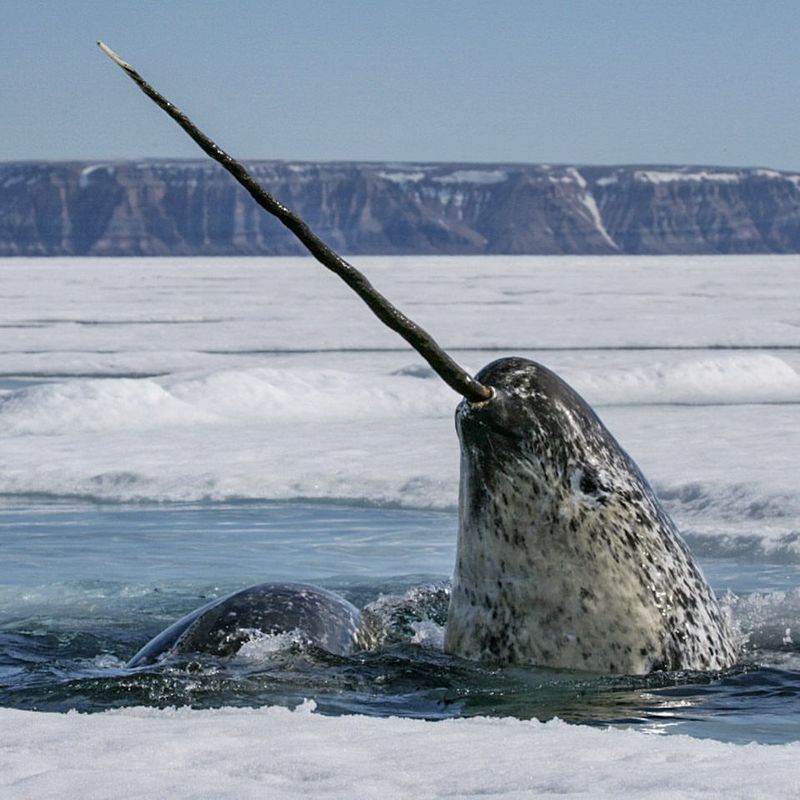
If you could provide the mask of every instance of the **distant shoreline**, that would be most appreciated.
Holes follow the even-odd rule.
[[[576,166],[533,164],[247,161],[255,177],[304,218],[319,235],[340,252],[361,255],[691,255],[800,253],[800,173],[767,169],[690,166]],[[0,161],[0,256],[219,256],[298,255],[303,253],[291,235],[258,208],[219,166],[207,161],[154,159],[135,161]]]

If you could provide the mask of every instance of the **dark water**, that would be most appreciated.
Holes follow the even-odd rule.
[[[644,678],[610,677],[525,667],[488,667],[444,656],[439,645],[446,604],[442,590],[453,564],[456,527],[455,514],[313,504],[245,503],[139,506],[54,503],[32,499],[8,501],[0,507],[0,705],[27,709],[96,711],[130,705],[215,707],[223,705],[296,704],[311,696],[322,712],[438,718],[475,715],[507,715],[545,719],[555,716],[588,724],[621,724],[732,741],[784,742],[800,739],[800,659],[791,632],[800,633],[800,566],[790,564],[737,564],[728,560],[703,560],[707,575],[751,638],[744,664],[722,675],[662,674]],[[384,594],[429,598],[424,621],[400,625],[380,651],[342,658],[283,640],[254,641],[233,659],[185,658],[138,670],[127,670],[123,664],[150,638],[180,616],[216,596],[260,581],[309,581],[338,591],[361,608]]]

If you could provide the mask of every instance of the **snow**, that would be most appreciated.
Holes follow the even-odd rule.
[[[759,177],[775,178],[780,179],[786,177],[783,173],[775,170],[765,169],[757,169],[753,171],[753,174]]]
[[[661,737],[625,730],[603,730],[572,726],[557,720],[546,722],[478,718],[430,722],[398,718],[326,717],[314,713],[310,701],[293,711],[278,708],[206,710],[136,708],[87,716],[72,712],[62,715],[0,709],[3,743],[0,759],[0,790],[14,800],[79,797],[83,800],[152,797],[209,798],[414,798],[418,800],[459,797],[520,798],[555,796],[566,798],[721,798],[791,797],[796,793],[800,744],[774,746],[725,744],[679,736]]]
[[[740,181],[744,174],[740,172],[731,173],[727,172],[712,172],[705,170],[694,172],[685,171],[637,170],[634,174],[634,179],[658,184],[682,181],[704,182],[709,181],[730,183]]]
[[[590,220],[598,231],[603,239],[614,249],[619,249],[618,245],[614,241],[606,229],[601,216],[595,199],[590,192],[586,191],[578,196],[578,200],[584,205],[588,212]]]
[[[621,405],[670,404],[714,405],[771,403],[800,403],[800,374],[780,357],[770,354],[751,354],[747,353],[703,358],[688,358],[675,364],[661,364],[656,360],[648,365],[622,370],[610,370],[597,374],[574,374],[571,380],[591,402],[601,406]]]
[[[463,183],[486,184],[492,184],[504,182],[508,179],[508,173],[500,170],[458,170],[444,176],[433,177],[433,180],[440,183]]]
[[[618,249],[618,245],[614,241],[605,227],[598,207],[595,199],[591,192],[587,188],[587,183],[585,179],[577,169],[573,168],[569,168],[565,171],[583,191],[577,196],[580,203],[585,207],[588,212],[589,219],[605,241],[614,249]]]
[[[587,186],[587,182],[581,174],[578,169],[571,167],[566,169],[566,172],[580,187],[585,189]]]
[[[418,182],[426,177],[426,172],[411,172],[401,171],[393,172],[379,171],[378,176],[391,182],[403,185],[407,183],[414,183]]]
[[[90,165],[83,168],[80,173],[79,178],[79,187],[84,188],[88,187],[90,183],[90,178],[92,174],[98,171],[103,171],[114,174],[114,167],[104,164],[100,164],[98,165]]]
[[[12,175],[5,180],[2,184],[3,188],[10,188],[10,187],[23,182],[25,180],[24,175],[16,174],[18,175]]]
[[[459,454],[451,417],[459,398],[396,336],[382,327],[337,279],[306,258],[226,260],[0,260],[0,404],[0,493],[169,502],[207,499],[312,499],[451,509],[456,505]],[[527,355],[552,367],[583,394],[653,482],[680,524],[727,547],[725,535],[757,536],[757,550],[800,552],[790,537],[800,526],[800,501],[796,489],[796,454],[800,449],[800,319],[796,303],[800,280],[795,257],[613,258],[377,258],[358,261],[379,288],[424,326],[471,371],[505,354]]]

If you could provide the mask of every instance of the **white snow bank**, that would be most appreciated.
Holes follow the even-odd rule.
[[[708,181],[713,181],[729,183],[737,182],[743,178],[743,172],[713,172],[702,170],[696,172],[660,170],[638,170],[634,172],[634,180],[655,183],[667,183],[679,181],[691,181],[695,182]]]
[[[420,362],[376,374],[366,360],[349,370],[256,367],[176,374],[160,378],[71,380],[0,392],[0,493],[90,497],[120,501],[177,501],[247,499],[314,499],[437,508],[455,508],[458,483],[458,445],[452,418],[458,398]],[[765,353],[615,366],[568,361],[557,371],[596,407],[609,428],[654,483],[678,521],[699,533],[759,534],[758,548],[785,550],[784,536],[799,529],[800,503],[795,486],[800,376],[785,360]]]
[[[455,405],[453,394],[439,379],[420,380],[434,373],[420,364],[397,370],[391,375],[372,375],[333,370],[250,368],[162,378],[77,380],[37,385],[0,394],[0,435],[74,433],[78,431],[131,430],[226,423],[292,421],[296,423],[340,419],[359,423],[366,418],[389,418],[450,417]],[[593,404],[601,406],[668,404],[710,405],[760,403],[800,403],[800,373],[777,356],[762,354],[688,360],[623,369],[564,369],[561,375]]]
[[[139,708],[93,715],[40,713],[1,709],[0,787],[5,797],[96,800],[151,797],[208,798],[315,798],[460,798],[474,796],[490,798],[526,798],[556,796],[563,798],[719,798],[788,797],[796,795],[800,744],[774,746],[725,744],[680,736],[660,737],[627,730],[599,730],[562,723],[479,718],[431,722],[397,718],[325,717],[314,714],[310,701],[293,712],[280,708],[158,711]]]
[[[293,370],[253,368],[242,370],[230,370],[164,379],[98,379],[36,385],[0,395],[0,434],[55,434],[65,432],[115,430],[136,430],[249,421],[314,421],[340,418],[360,420],[390,416],[411,416],[452,411],[452,394],[441,381],[422,381],[408,376],[368,376],[334,370]]]
[[[503,182],[508,179],[508,173],[500,170],[458,170],[446,175],[432,178],[434,181],[442,184],[457,183],[492,184]]]
[[[76,431],[126,430],[148,428],[158,425],[183,426],[212,421],[214,417],[178,399],[151,380],[118,379],[114,380],[73,381],[34,386],[0,396],[0,434],[57,434],[67,430]]]
[[[440,508],[455,507],[458,482],[458,447],[452,419],[458,397],[365,308],[342,283],[306,258],[134,260],[0,259],[5,301],[0,308],[0,492],[153,501],[310,498]],[[678,522],[703,535],[724,532],[765,535],[764,550],[781,549],[800,528],[796,462],[800,444],[800,315],[797,303],[800,281],[796,257],[751,256],[710,258],[539,258],[531,257],[358,259],[377,287],[426,328],[470,371],[503,355],[525,355],[551,367],[586,397],[652,482],[665,493]],[[697,349],[743,346],[745,350]]]
[[[675,363],[656,363],[631,369],[566,373],[562,375],[592,403],[601,405],[666,403],[673,404],[788,403],[800,403],[800,374],[782,359],[776,356],[765,354],[752,354],[700,359],[688,359]]]
[[[389,172],[381,171],[377,173],[380,178],[397,184],[416,183],[425,178],[426,173],[421,171],[414,172],[404,171]]]

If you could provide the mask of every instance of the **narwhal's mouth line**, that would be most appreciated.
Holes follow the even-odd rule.
[[[495,388],[489,385],[485,385],[489,392],[489,396],[487,398],[475,401],[468,400],[469,409],[479,410],[488,406],[496,398],[497,394]]]

